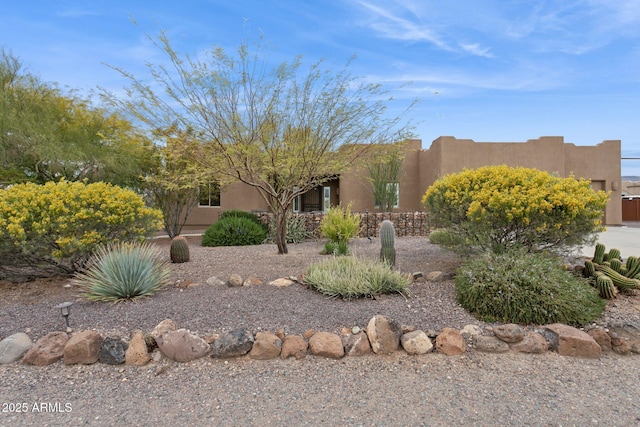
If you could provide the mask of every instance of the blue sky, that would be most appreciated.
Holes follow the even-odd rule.
[[[623,157],[640,157],[640,1],[636,0],[448,0],[296,0],[104,1],[25,1],[0,4],[0,46],[18,56],[30,71],[47,81],[87,92],[99,86],[118,92],[128,82],[105,64],[121,67],[138,76],[145,76],[144,62],[160,63],[165,59],[145,37],[165,30],[179,51],[195,55],[213,45],[234,50],[240,43],[256,41],[261,31],[270,43],[276,58],[289,59],[300,53],[308,64],[325,57],[327,66],[339,68],[355,53],[357,58],[350,68],[354,74],[390,87],[399,104],[405,105],[417,96],[422,102],[409,114],[426,149],[437,136],[448,135],[480,141],[516,142],[556,134],[577,145],[594,145],[606,139],[622,139]],[[623,162],[623,175],[640,175],[640,160]]]

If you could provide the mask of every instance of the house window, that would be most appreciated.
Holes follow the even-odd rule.
[[[292,207],[292,209],[294,213],[298,213],[300,210],[300,196],[296,196],[293,200]],[[294,187],[294,193],[298,191],[298,187]]]
[[[382,204],[387,205],[383,207],[388,207],[390,204],[392,208],[399,208],[399,183],[386,183],[386,190],[385,194],[381,194],[376,197],[375,204],[375,208],[380,208]]]
[[[203,206],[220,207],[220,187],[219,183],[215,182],[214,183],[206,184],[199,187],[199,206]]]
[[[324,187],[323,188],[323,212],[327,212],[330,207],[330,187],[326,186]]]

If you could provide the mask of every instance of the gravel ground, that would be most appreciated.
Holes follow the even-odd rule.
[[[247,357],[224,361],[207,358],[186,364],[160,361],[141,368],[103,365],[30,367],[17,364],[0,366],[0,425],[166,425],[179,422],[201,425],[551,425],[640,425],[640,356],[605,355],[600,360],[582,360],[555,355],[482,354],[471,351],[463,356],[448,357],[437,354],[410,356],[399,352],[391,356],[370,356],[336,361],[312,357],[301,360],[253,361]],[[395,294],[374,299],[345,301],[323,297],[297,284],[286,288],[263,286],[232,288],[205,284],[212,275],[224,279],[233,272],[245,277],[253,273],[265,281],[302,273],[309,262],[321,258],[322,241],[292,245],[288,256],[278,256],[273,245],[238,248],[202,248],[192,239],[190,263],[172,265],[176,281],[187,279],[201,285],[183,289],[172,287],[149,299],[118,304],[88,303],[79,298],[78,288],[64,286],[69,280],[48,280],[16,285],[0,282],[0,338],[19,331],[27,331],[33,340],[62,327],[62,320],[53,306],[67,300],[74,301],[70,324],[75,330],[96,329],[104,334],[126,336],[133,329],[148,331],[165,318],[172,318],[178,325],[203,335],[244,326],[254,331],[284,329],[287,334],[311,330],[338,331],[342,326],[364,326],[374,314],[385,314],[406,325],[426,330],[450,326],[459,328],[470,323],[485,326],[456,305],[453,282],[414,283],[409,299]],[[398,238],[398,268],[406,272],[439,270],[450,276],[460,261],[422,238]],[[638,296],[622,297],[610,303],[600,324],[640,326]],[[379,245],[362,238],[352,244],[355,254],[377,258]],[[166,250],[168,242],[159,240],[157,244]]]

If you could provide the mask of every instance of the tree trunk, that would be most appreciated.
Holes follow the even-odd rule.
[[[286,240],[286,213],[281,211],[278,212],[274,213],[275,217],[275,223],[276,227],[275,234],[275,241],[278,248],[278,254],[287,254],[288,250]]]

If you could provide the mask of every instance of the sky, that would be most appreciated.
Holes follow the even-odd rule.
[[[640,157],[640,0],[277,0],[122,1],[26,0],[0,3],[0,47],[18,57],[26,68],[44,80],[88,94],[100,87],[120,94],[128,81],[107,65],[119,67],[143,79],[146,75],[145,63],[164,64],[167,58],[148,40],[164,30],[177,50],[195,57],[215,45],[232,52],[242,43],[255,43],[262,33],[275,59],[288,61],[301,54],[305,65],[323,59],[326,67],[341,69],[353,55],[357,57],[348,69],[365,81],[379,83],[395,97],[389,111],[396,114],[417,98],[420,103],[407,114],[425,148],[441,135],[484,142],[522,142],[542,136],[564,136],[565,142],[592,146],[606,140],[622,140],[622,157]],[[640,160],[622,161],[622,175],[640,176]]]

